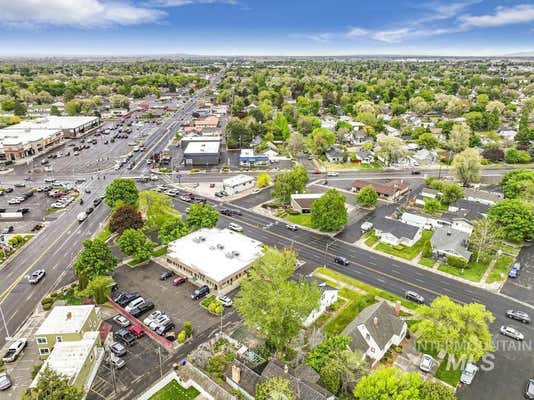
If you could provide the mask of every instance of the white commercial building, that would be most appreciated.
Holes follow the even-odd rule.
[[[251,188],[255,187],[256,182],[254,177],[242,174],[241,174],[223,180],[223,190],[227,192],[230,195],[238,193]]]
[[[79,137],[84,133],[98,126],[100,122],[99,118],[95,116],[47,116],[45,117],[24,121],[5,129],[38,129],[59,130],[63,131],[65,137],[72,138]]]
[[[211,228],[213,229],[203,228],[174,241],[169,244],[166,259],[167,265],[179,274],[187,276],[192,282],[198,285],[206,284],[213,290],[223,294],[238,286],[238,281],[258,258],[262,256],[263,244],[242,234],[227,229]]]
[[[220,161],[220,141],[192,141],[188,143],[186,148],[183,153],[184,161],[186,165],[195,165],[199,166],[204,165],[217,165]]]
[[[41,154],[45,152],[50,148],[61,143],[64,137],[63,131],[56,129],[40,129],[20,128],[8,127],[10,128],[0,129],[0,155],[4,160],[13,161],[21,160]]]

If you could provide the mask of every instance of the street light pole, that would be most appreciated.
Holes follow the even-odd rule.
[[[335,242],[335,238],[332,242],[327,243],[325,247],[324,258],[324,265],[322,265],[326,268],[327,255],[329,246]]]
[[[2,319],[4,327],[4,329],[6,333],[6,340],[8,340],[12,337],[9,334],[8,326],[7,325],[3,311],[0,304],[0,315]]]

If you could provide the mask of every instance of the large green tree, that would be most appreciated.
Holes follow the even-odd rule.
[[[525,200],[525,193],[534,192],[533,187],[534,189],[534,170],[524,169],[514,169],[514,170],[507,172],[503,177],[501,181],[501,186],[505,197],[509,199],[521,198]],[[527,200],[534,200],[534,198],[530,198]]]
[[[79,254],[73,265],[74,271],[79,280],[80,289],[85,289],[88,282],[96,276],[104,276],[112,274],[118,262],[118,260],[113,254],[107,243],[99,239],[95,239],[91,240],[87,239],[82,242],[83,248]]]
[[[292,280],[297,260],[296,253],[290,250],[278,250],[269,248],[261,258],[254,263],[247,276],[241,282],[240,290],[234,302],[236,310],[247,326],[258,330],[276,350],[282,352],[286,350],[290,342],[300,331],[303,323],[314,308],[318,307],[320,296],[320,289],[304,280]]]
[[[489,209],[488,218],[503,227],[506,235],[506,238],[513,241],[521,241],[525,239],[534,237],[534,212],[531,205],[522,202],[516,199],[504,199]]]
[[[496,254],[498,250],[502,247],[502,243],[505,235],[504,229],[497,223],[495,221],[488,218],[482,218],[474,222],[474,227],[471,235],[469,239],[469,245],[475,256],[475,261],[478,262],[481,256],[486,257]]]
[[[331,189],[313,202],[311,208],[311,221],[313,226],[323,231],[335,231],[340,229],[348,220],[348,215],[345,203],[345,196],[335,189]]]
[[[454,124],[450,133],[448,143],[448,147],[453,151],[458,153],[464,150],[469,146],[469,142],[471,135],[471,131],[469,127],[465,124]]]
[[[218,221],[219,216],[219,212],[213,208],[210,204],[204,204],[198,203],[190,206],[189,209],[186,221],[187,226],[191,229],[210,228],[215,227]]]
[[[486,353],[494,350],[492,342],[492,337],[489,326],[495,319],[492,313],[483,305],[478,303],[460,304],[453,301],[448,296],[439,296],[429,305],[420,306],[417,311],[422,318],[413,329],[418,337],[418,342],[430,346],[435,350],[445,350],[449,354],[459,357],[471,357],[476,362]]]
[[[139,193],[138,206],[139,210],[146,220],[147,227],[151,229],[157,229],[169,218],[179,217],[180,213],[174,208],[172,198],[165,194],[149,190],[146,190]]]
[[[429,132],[425,132],[419,136],[416,142],[422,147],[428,150],[432,150],[436,148],[438,146],[439,142],[435,135]]]
[[[376,191],[373,186],[369,185],[359,190],[355,197],[359,205],[363,207],[375,207],[378,200],[378,195]]]
[[[112,181],[106,188],[105,197],[105,202],[108,206],[113,207],[124,204],[131,205],[135,205],[137,201],[138,197],[138,190],[134,180],[132,179],[117,178]]]
[[[86,287],[81,293],[82,296],[87,297],[93,299],[96,304],[102,304],[106,302],[108,297],[111,293],[112,287],[115,282],[110,276],[94,276],[89,282]]]
[[[335,133],[327,129],[323,128],[315,128],[309,137],[308,146],[314,154],[321,155],[325,153],[332,144],[334,144],[336,137]]]
[[[189,233],[189,229],[181,218],[169,218],[162,224],[158,233],[158,237],[163,244],[167,244],[184,236]]]
[[[375,149],[375,153],[380,156],[386,166],[389,166],[401,160],[407,153],[404,141],[402,139],[395,137],[382,137],[377,140],[377,145]]]
[[[113,212],[110,219],[109,228],[111,232],[116,232],[120,235],[124,230],[129,229],[139,229],[143,227],[143,220],[141,214],[133,207],[129,205],[123,205],[117,207]]]
[[[377,369],[369,375],[362,378],[355,388],[354,393],[355,397],[359,400],[420,400],[420,388],[422,384],[422,378],[416,373],[403,373],[400,369],[393,367],[382,367]]]
[[[57,372],[52,369],[47,367],[44,371],[41,372],[39,380],[37,384],[34,388],[28,389],[27,393],[23,395],[23,400],[80,400],[85,397],[85,393],[77,387],[70,384],[68,377],[57,373]]]
[[[145,260],[149,258],[153,250],[155,244],[146,236],[144,232],[138,229],[126,229],[116,241],[118,246],[121,251],[137,260]]]
[[[290,384],[289,380],[282,377],[275,376],[260,382],[256,385],[255,400],[296,400],[297,398]]]
[[[464,186],[467,186],[480,181],[481,158],[478,152],[474,149],[468,148],[455,156],[452,163],[452,169],[455,176]]]
[[[293,167],[289,172],[280,173],[276,175],[272,191],[272,196],[282,203],[289,203],[291,196],[291,194],[300,193],[304,191],[308,178],[306,169],[301,165]]]

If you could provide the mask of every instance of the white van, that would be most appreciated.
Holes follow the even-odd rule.
[[[125,307],[125,311],[126,311],[129,313],[135,308],[141,304],[145,302],[145,300],[141,297],[138,298],[132,301]]]
[[[243,228],[239,225],[235,223],[230,223],[228,226],[228,228],[234,231],[238,232],[242,232],[243,230]]]

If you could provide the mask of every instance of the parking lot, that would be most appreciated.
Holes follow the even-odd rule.
[[[504,284],[501,291],[502,293],[513,297],[517,299],[531,304],[534,303],[534,292],[532,289],[534,286],[534,245],[530,244],[528,246],[524,246],[517,257],[516,261],[521,263],[522,268],[519,277],[514,279],[508,278]]]
[[[192,283],[187,282],[179,286],[173,286],[171,278],[165,281],[159,279],[160,274],[166,270],[162,267],[154,262],[150,262],[149,264],[133,268],[126,266],[119,267],[114,274],[114,279],[118,284],[120,289],[140,293],[144,299],[152,301],[155,305],[155,310],[160,310],[164,312],[172,319],[176,326],[173,332],[179,332],[182,328],[185,321],[191,321],[195,332],[201,332],[208,328],[218,321],[219,318],[209,313],[198,305],[198,301],[193,301],[190,296],[196,287]],[[144,315],[138,319],[142,320],[147,315]]]

